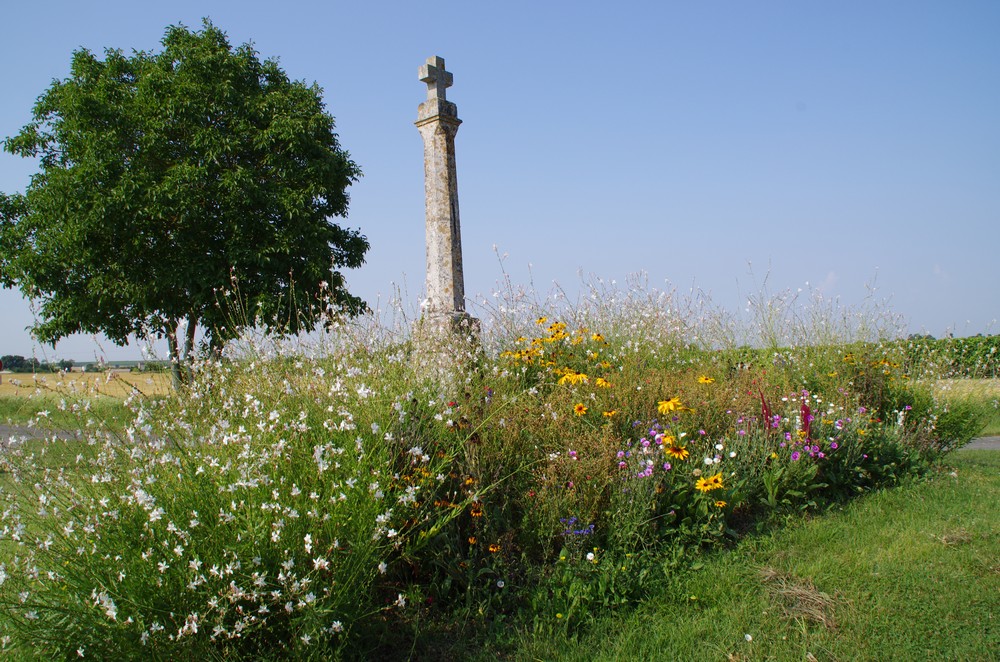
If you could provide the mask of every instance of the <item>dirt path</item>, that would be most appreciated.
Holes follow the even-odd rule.
[[[991,437],[984,437],[974,440],[962,448],[962,450],[980,450],[985,449],[996,450],[1000,450],[1000,437],[995,436]]]

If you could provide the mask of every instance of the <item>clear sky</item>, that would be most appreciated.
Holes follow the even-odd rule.
[[[0,53],[0,137],[14,135],[30,118],[32,104],[54,79],[66,77],[74,49],[159,50],[165,27],[179,22],[196,29],[207,16],[237,45],[251,40],[263,57],[276,57],[291,78],[319,83],[343,144],[365,175],[353,188],[348,226],[362,229],[373,245],[364,267],[347,273],[349,289],[372,302],[402,284],[412,305],[419,301],[424,279],[423,146],[413,122],[426,90],[416,70],[431,54],[444,57],[455,83],[448,93],[464,122],[456,140],[467,295],[488,295],[503,274],[493,247],[508,255],[504,267],[514,280],[546,291],[554,281],[574,293],[581,270],[610,280],[645,271],[652,287],[702,288],[719,304],[733,307],[766,276],[771,290],[812,286],[849,304],[862,301],[872,280],[915,332],[963,335],[1000,332],[1000,279],[996,262],[1000,232],[1000,3],[967,1],[725,2],[553,1],[319,2],[196,1],[86,3],[55,1],[6,3]],[[32,321],[29,305],[16,291],[0,291],[0,353],[89,360],[102,351],[92,337],[64,339],[54,350],[34,347],[25,329]],[[0,191],[23,191],[36,164],[0,152]],[[138,358],[139,352],[102,343],[107,359]]]

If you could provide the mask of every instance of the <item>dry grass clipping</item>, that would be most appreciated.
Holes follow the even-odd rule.
[[[780,605],[786,617],[816,623],[831,629],[836,627],[833,612],[836,601],[832,596],[817,590],[811,580],[803,580],[768,567],[763,567],[760,572],[761,579],[773,600]]]
[[[931,537],[943,544],[947,546],[955,546],[973,541],[973,535],[968,531],[963,528],[961,528],[947,532],[939,536],[931,533]]]

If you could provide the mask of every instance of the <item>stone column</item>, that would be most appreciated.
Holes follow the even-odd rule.
[[[425,322],[436,328],[457,328],[463,325],[476,326],[475,321],[466,313],[455,152],[455,136],[461,121],[458,117],[456,104],[446,100],[446,89],[452,85],[453,75],[445,69],[444,58],[434,56],[428,59],[426,64],[420,67],[418,79],[427,84],[427,100],[419,105],[416,125],[423,139],[424,151],[426,238],[426,299],[422,307]]]

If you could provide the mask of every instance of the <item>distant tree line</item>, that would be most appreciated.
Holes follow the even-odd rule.
[[[18,355],[2,355],[0,359],[3,365],[3,369],[18,373],[49,372],[56,372],[60,370],[69,370],[76,364],[72,359],[65,359],[54,362],[40,361],[32,356],[28,358]]]
[[[159,360],[136,362],[125,361],[103,362],[84,362],[78,363],[71,359],[63,359],[56,361],[40,361],[33,357],[26,357],[18,355],[1,355],[0,360],[3,365],[3,370],[18,373],[55,372],[62,370],[67,371],[79,366],[85,370],[99,372],[111,368],[127,368],[134,371],[149,372],[162,372],[170,369],[169,361]]]

